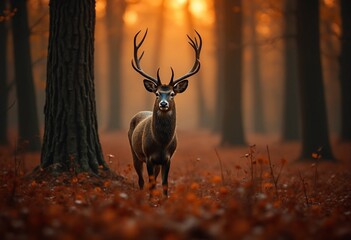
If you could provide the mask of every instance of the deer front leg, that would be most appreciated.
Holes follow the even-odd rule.
[[[150,159],[149,160],[148,159],[146,163],[147,167],[147,170],[149,178],[149,182],[150,186],[149,188],[151,191],[155,189],[156,185],[155,172],[155,168],[154,168],[155,166]]]
[[[167,160],[165,164],[162,165],[162,184],[163,190],[163,194],[166,198],[168,195],[168,177],[170,166],[170,160]]]
[[[133,164],[135,169],[138,176],[138,184],[140,189],[143,189],[144,185],[143,172],[143,162],[139,160],[134,152],[132,150],[133,160]]]

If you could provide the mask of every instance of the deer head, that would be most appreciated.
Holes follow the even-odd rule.
[[[199,43],[197,38],[192,39],[187,35],[190,44],[195,51],[195,61],[193,66],[188,73],[179,78],[174,80],[174,71],[171,66],[171,78],[168,84],[162,84],[160,77],[160,69],[157,70],[157,78],[152,77],[143,71],[140,65],[140,62],[144,54],[144,52],[141,53],[140,58],[138,55],[138,51],[145,39],[147,35],[148,30],[147,29],[144,35],[139,43],[137,43],[137,38],[141,31],[136,34],[134,38],[134,58],[132,61],[132,65],[134,69],[144,77],[144,86],[146,90],[155,94],[156,98],[155,106],[157,106],[160,111],[166,112],[173,108],[174,104],[174,98],[178,93],[182,93],[187,89],[188,83],[187,78],[195,74],[199,71],[200,67],[200,53],[202,45],[202,39],[199,33],[195,31],[199,38]]]

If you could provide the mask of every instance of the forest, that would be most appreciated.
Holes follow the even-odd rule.
[[[283,239],[351,239],[351,0],[74,0],[0,0],[0,239]]]

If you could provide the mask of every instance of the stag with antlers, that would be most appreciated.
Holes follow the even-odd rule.
[[[195,52],[195,61],[190,71],[178,79],[174,79],[174,71],[171,67],[171,78],[168,84],[162,84],[160,77],[160,69],[157,70],[157,78],[153,77],[143,71],[141,67],[140,62],[144,54],[143,51],[139,57],[138,51],[145,39],[147,34],[147,30],[139,43],[136,42],[140,31],[134,36],[134,58],[132,61],[132,66],[144,79],[144,86],[147,91],[154,93],[156,97],[153,109],[153,111],[143,111],[136,114],[131,120],[128,135],[132,153],[134,167],[139,178],[138,183],[141,190],[144,186],[143,171],[143,164],[146,163],[147,171],[149,177],[150,191],[156,188],[156,179],[161,169],[163,193],[166,197],[168,194],[168,176],[170,168],[171,159],[177,147],[177,139],[175,130],[176,126],[176,110],[174,98],[177,94],[185,91],[188,86],[188,78],[197,73],[200,68],[200,53],[202,45],[202,39],[199,33],[195,31],[199,39],[195,38],[193,39],[188,36],[189,43]]]

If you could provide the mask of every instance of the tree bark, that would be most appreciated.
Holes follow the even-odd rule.
[[[294,4],[295,0],[285,0],[284,22],[285,24],[284,30],[285,40],[284,53],[285,63],[284,61],[285,69],[285,77],[284,96],[283,119],[283,124],[282,139],[285,141],[291,141],[300,139],[300,112],[299,105],[298,80],[297,57],[296,53],[297,49],[296,42],[296,29],[295,8]]]
[[[222,145],[242,145],[246,142],[244,140],[242,106],[242,5],[241,0],[224,0],[224,35],[225,33],[224,42],[225,51],[224,54],[224,77],[223,108],[222,140]]]
[[[18,117],[19,141],[20,147],[24,142],[26,146],[21,146],[28,151],[36,151],[40,150],[40,136],[35,91],[32,68],[30,46],[30,32],[28,24],[28,20],[26,0],[12,0],[12,7],[17,9],[16,13],[12,20],[13,26],[14,59],[15,69],[15,77],[17,97]]]
[[[341,112],[341,141],[351,141],[351,96],[350,92],[351,88],[351,10],[351,1],[347,0],[340,0],[341,22],[342,26],[341,47],[340,55],[339,59],[340,71],[341,93],[341,105],[342,103]]]
[[[322,159],[329,160],[334,159],[330,145],[329,139],[324,89],[322,75],[320,49],[319,22],[319,0],[297,0],[297,36],[298,56],[300,99],[301,104],[302,144],[302,152],[300,158],[304,160],[312,159],[312,153],[318,152]]]
[[[59,165],[63,171],[87,172],[98,173],[99,165],[108,170],[107,164],[104,160],[98,134],[94,85],[94,42],[95,20],[95,0],[78,0],[72,1],[50,0],[50,26],[47,71],[46,101],[44,110],[45,116],[45,126],[41,160],[41,167],[45,169],[52,165]]]

